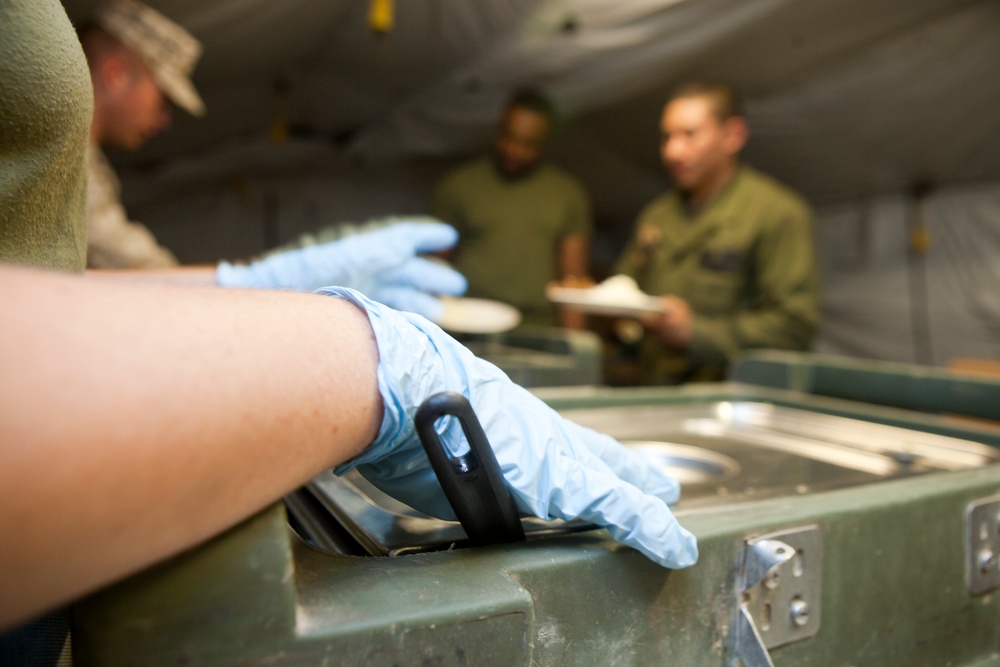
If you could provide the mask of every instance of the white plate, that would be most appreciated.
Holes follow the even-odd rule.
[[[596,292],[590,288],[573,288],[550,286],[545,290],[548,298],[555,303],[588,313],[601,315],[629,317],[664,313],[663,298],[646,295],[636,299],[629,299],[629,303],[624,303],[619,299],[614,299]]]
[[[512,329],[520,323],[521,317],[519,310],[505,303],[485,299],[446,297],[439,297],[443,307],[443,312],[438,324],[442,329],[459,333],[497,333]]]

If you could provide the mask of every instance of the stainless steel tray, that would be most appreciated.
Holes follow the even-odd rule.
[[[697,404],[615,407],[562,411],[563,415],[581,424],[609,434],[643,454],[682,481],[682,498],[674,509],[677,515],[765,498],[800,495],[938,471],[958,470],[989,465],[1000,458],[993,448],[960,439],[765,403],[727,401]],[[465,536],[460,524],[426,516],[377,490],[355,472],[340,478],[328,472],[314,479],[307,488],[315,499],[368,553],[390,555],[448,547],[464,542]],[[526,518],[522,520],[529,539],[558,532],[589,529],[589,524]]]

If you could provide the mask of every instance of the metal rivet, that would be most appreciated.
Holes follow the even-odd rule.
[[[979,553],[979,564],[981,573],[987,574],[992,570],[996,569],[997,565],[997,556],[989,548],[984,550]]]
[[[801,627],[808,623],[809,611],[807,603],[803,600],[799,599],[792,600],[790,607],[790,614],[792,622],[796,625]]]

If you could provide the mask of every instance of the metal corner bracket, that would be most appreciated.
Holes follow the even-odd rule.
[[[739,557],[736,583],[739,602],[735,622],[733,656],[746,667],[774,667],[769,653],[770,649],[811,637],[818,633],[820,622],[823,551],[822,534],[819,526],[813,524],[783,530],[746,539]]]
[[[969,596],[979,596],[1000,587],[1000,566],[997,561],[1000,557],[1000,494],[970,502],[966,510],[966,577]]]

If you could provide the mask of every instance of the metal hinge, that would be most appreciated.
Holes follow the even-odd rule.
[[[1000,567],[997,562],[1000,557],[1000,494],[971,502],[967,507],[966,520],[966,576],[969,595],[974,596],[980,595],[1000,587]]]
[[[816,636],[820,624],[822,563],[823,559],[822,534],[817,524],[780,531],[747,539],[743,548],[736,583],[740,601],[735,622],[734,655],[745,667],[774,667],[768,649]]]

